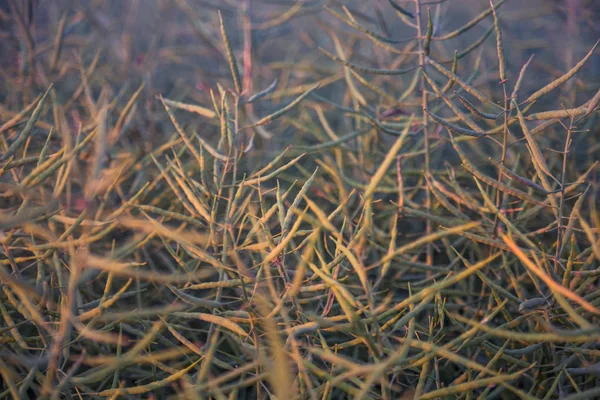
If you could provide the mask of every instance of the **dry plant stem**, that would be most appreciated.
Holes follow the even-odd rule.
[[[558,214],[557,236],[555,258],[555,273],[559,273],[560,270],[558,260],[560,256],[560,252],[563,247],[564,234],[563,229],[563,219],[565,200],[565,193],[566,179],[568,155],[569,155],[571,146],[572,138],[571,140],[574,121],[574,117],[571,117],[570,124],[568,127],[564,126],[567,132],[565,143],[562,156],[563,155],[560,188],[560,200]]]
[[[419,62],[423,73],[426,72],[426,58],[423,42],[424,38],[423,36],[421,12],[421,0],[414,0],[416,23],[416,32],[419,43]],[[424,139],[425,149],[425,174],[429,176],[431,162],[430,143],[428,123],[428,113],[423,113],[422,119]],[[420,79],[421,91],[422,92],[421,103],[423,109],[427,109],[428,105],[428,97],[426,88],[424,75],[422,74]],[[425,208],[429,214],[431,208],[431,193],[428,187],[426,187]],[[426,257],[426,261],[429,266],[433,264],[431,244],[427,244]],[[430,234],[432,230],[431,220],[427,219],[426,222],[426,235]]]
[[[508,142],[509,100],[506,87],[507,79],[505,68],[504,53],[501,31],[499,25],[498,17],[496,13],[496,9],[492,1],[490,0],[490,6],[493,13],[495,30],[496,30],[497,42],[497,49],[499,68],[499,77],[504,99],[503,100],[503,111],[504,117],[502,151],[500,163],[504,166],[506,158],[508,146]],[[503,202],[503,193],[496,189],[496,194],[495,205],[497,209],[500,209]],[[499,222],[498,216],[495,216],[493,231],[494,238],[496,235],[497,229]],[[500,185],[502,182],[503,174],[502,170],[499,170],[497,180]]]

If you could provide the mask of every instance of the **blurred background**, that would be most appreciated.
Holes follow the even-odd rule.
[[[71,128],[94,117],[88,112],[85,98],[97,103],[118,101],[123,106],[142,82],[145,87],[134,117],[127,121],[130,134],[141,137],[148,147],[156,140],[163,143],[161,121],[168,121],[156,95],[213,108],[210,95],[218,82],[228,89],[233,86],[220,32],[218,10],[221,13],[242,73],[252,78],[245,83],[249,94],[261,90],[277,79],[277,89],[268,98],[269,105],[258,104],[253,112],[259,116],[278,108],[300,93],[300,89],[286,92],[286,88],[294,88],[328,78],[328,91],[320,89],[319,94],[334,97],[343,83],[343,68],[318,50],[318,46],[335,53],[331,38],[332,30],[352,55],[352,62],[389,69],[414,64],[416,57],[411,60],[377,47],[362,34],[346,25],[327,11],[325,5],[339,13],[345,5],[360,22],[399,42],[414,36],[414,29],[399,19],[387,0],[359,1],[305,0],[4,0],[0,2],[0,119],[8,119],[54,82],[59,102],[72,107],[66,115]],[[507,0],[499,9],[506,50],[509,80],[514,83],[522,66],[531,55],[535,55],[522,90],[523,95],[534,91],[565,72],[581,59],[600,36],[598,0]],[[490,6],[487,0],[424,1],[434,20],[434,36],[454,31]],[[573,105],[588,100],[600,84],[600,57],[597,53],[577,76],[553,94],[557,107]],[[483,52],[481,70],[475,84],[493,88],[498,76],[494,34],[487,36],[485,45],[459,60],[459,76],[469,75],[477,57]],[[461,51],[482,38],[491,26],[491,19],[487,18],[458,38],[433,44],[434,57],[451,61],[454,50]],[[411,81],[412,74],[392,77],[378,76],[372,78],[394,96],[399,96]],[[278,147],[290,141],[290,123],[285,121],[271,142]],[[182,116],[192,129],[208,129],[198,117]],[[86,89],[82,90],[82,71],[86,71]],[[407,98],[404,107],[416,106]],[[412,11],[411,2],[400,2]],[[129,134],[125,136],[123,145],[128,145]],[[407,43],[398,43],[400,50]]]

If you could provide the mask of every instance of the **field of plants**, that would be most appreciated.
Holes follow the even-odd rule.
[[[597,0],[1,0],[0,11],[0,399],[280,399],[600,399],[600,13]]]

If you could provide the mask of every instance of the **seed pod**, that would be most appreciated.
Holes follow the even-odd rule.
[[[537,297],[539,298],[534,298],[527,300],[523,302],[519,305],[518,310],[520,312],[526,312],[532,310],[543,308],[544,305],[547,305],[547,301],[546,299],[542,297]]]

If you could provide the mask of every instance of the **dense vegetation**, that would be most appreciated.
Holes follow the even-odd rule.
[[[0,398],[251,398],[590,399],[599,397],[600,317],[599,108],[600,90],[595,1],[425,1],[231,0],[29,1],[8,0],[0,9],[0,377]]]

